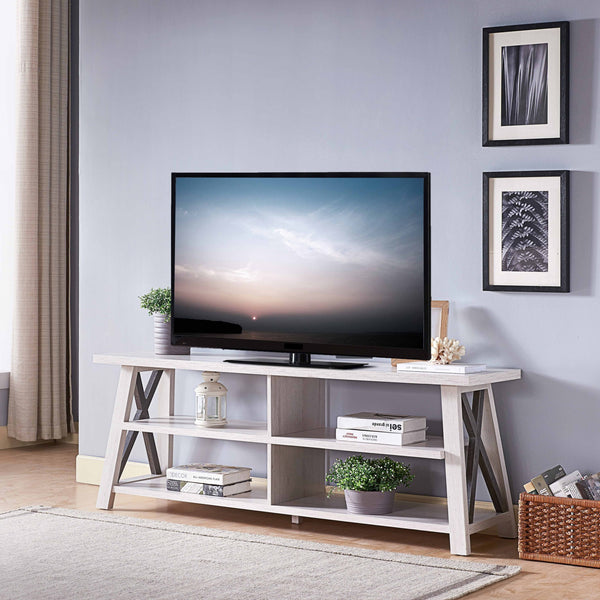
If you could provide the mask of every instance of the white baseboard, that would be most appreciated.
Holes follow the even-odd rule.
[[[105,459],[102,457],[89,456],[79,454],[76,458],[76,482],[94,485],[100,485],[102,471]],[[150,469],[148,464],[128,461],[126,465],[122,476],[124,479],[134,477],[144,476],[150,474]]]

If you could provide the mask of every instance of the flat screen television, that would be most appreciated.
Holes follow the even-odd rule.
[[[279,361],[265,354],[235,362],[282,363],[300,366],[352,368],[361,363],[339,361],[340,356],[430,359],[430,173],[370,172],[364,173],[172,173],[172,254],[171,259],[172,321],[172,344],[197,347],[284,353]],[[311,354],[335,356],[337,360],[311,361]]]

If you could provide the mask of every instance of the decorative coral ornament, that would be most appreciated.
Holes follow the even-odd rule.
[[[449,364],[460,359],[461,357],[465,355],[465,347],[460,344],[459,340],[453,339],[436,337],[431,340],[431,362],[434,362],[438,364]]]

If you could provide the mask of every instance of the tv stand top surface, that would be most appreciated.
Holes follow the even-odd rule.
[[[302,369],[310,368],[327,369],[339,369],[344,370],[361,368],[369,365],[359,362],[346,362],[335,360],[333,361],[311,360],[310,355],[301,355],[304,357],[308,357],[301,360],[295,360],[293,353],[289,360],[273,358],[226,358],[223,362],[238,364],[247,364],[269,366],[287,366]]]
[[[240,359],[239,355],[192,354],[188,355],[157,355],[149,353],[140,354],[95,354],[92,361],[98,364],[106,364],[156,369],[167,369],[201,371],[207,370],[228,373],[340,380],[363,381],[468,387],[521,379],[521,369],[489,368],[485,371],[471,374],[455,374],[420,372],[399,372],[389,363],[381,361],[368,361],[362,368],[346,369],[317,368],[310,366],[300,368],[286,364],[272,365],[225,362],[229,359]]]

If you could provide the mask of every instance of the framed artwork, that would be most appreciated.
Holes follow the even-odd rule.
[[[431,338],[440,337],[442,338],[447,337],[449,309],[449,301],[431,301]],[[413,359],[391,359],[392,365],[405,362],[418,362]]]
[[[569,171],[528,171],[524,172],[483,172],[483,290],[499,291],[569,292]]]
[[[554,22],[489,28],[483,29],[483,107],[482,112],[483,146],[542,144],[568,144],[569,76],[569,22]]]

